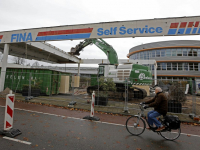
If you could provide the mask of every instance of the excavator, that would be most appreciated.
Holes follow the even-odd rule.
[[[105,63],[99,64],[98,73],[98,77],[102,76],[108,78],[113,78],[114,83],[116,84],[117,92],[124,92],[125,90],[125,83],[129,84],[128,85],[128,88],[129,98],[135,98],[142,99],[146,97],[147,96],[147,92],[143,89],[136,87],[132,86],[135,85],[150,85],[152,82],[152,74],[150,68],[146,66],[144,66],[137,64],[127,64],[119,65],[118,62],[118,56],[114,48],[102,39],[85,39],[84,41],[79,43],[76,47],[72,47],[70,52],[68,52],[72,55],[80,55],[80,51],[81,51],[87,46],[93,44],[95,45],[104,52],[107,56],[109,63]],[[93,90],[94,91],[98,89],[98,83],[96,78],[96,81],[91,82],[91,86],[87,87],[87,92],[90,96]]]

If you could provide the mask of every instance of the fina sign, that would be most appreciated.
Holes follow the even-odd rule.
[[[168,18],[152,19],[140,20],[122,21],[110,22],[96,23],[88,24],[70,25],[50,27],[45,27],[32,29],[14,30],[15,31],[0,32],[0,43],[12,43],[32,41],[33,42],[35,41],[39,42],[46,41],[54,41],[69,40],[82,39],[105,38],[111,38],[134,37],[140,37],[163,36],[167,36],[176,35],[174,36],[183,35],[200,35],[200,16],[192,16],[190,17],[184,17]]]

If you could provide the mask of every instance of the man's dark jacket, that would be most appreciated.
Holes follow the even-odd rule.
[[[166,115],[168,110],[168,102],[166,97],[164,93],[160,92],[158,92],[154,98],[150,100],[145,102],[145,104],[149,104],[149,107],[154,107],[154,110],[163,115]]]

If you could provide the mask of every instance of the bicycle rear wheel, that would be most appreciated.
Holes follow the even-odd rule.
[[[126,128],[129,133],[133,135],[139,135],[143,133],[146,127],[145,121],[141,118],[139,118],[136,114],[135,116],[129,117],[126,122]]]
[[[168,131],[164,131],[162,132],[161,130],[160,134],[161,136],[167,140],[168,140],[172,141],[176,139],[180,136],[181,131],[180,127],[179,129],[171,129]]]

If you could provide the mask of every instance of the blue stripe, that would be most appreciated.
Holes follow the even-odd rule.
[[[0,41],[1,43],[1,38]]]
[[[191,32],[191,28],[187,28],[185,34],[190,34]]]
[[[184,34],[185,28],[181,28],[179,29],[177,34]]]
[[[169,29],[168,34],[172,35],[176,34],[177,29]]]
[[[193,28],[192,34],[196,34],[197,28]]]
[[[200,34],[200,29],[199,27],[198,34]]]
[[[35,41],[41,41],[52,40],[56,40],[71,39],[76,39],[85,38],[89,38],[91,34],[92,33],[87,33],[83,34],[76,34],[62,35],[48,36],[42,36],[36,37]]]

